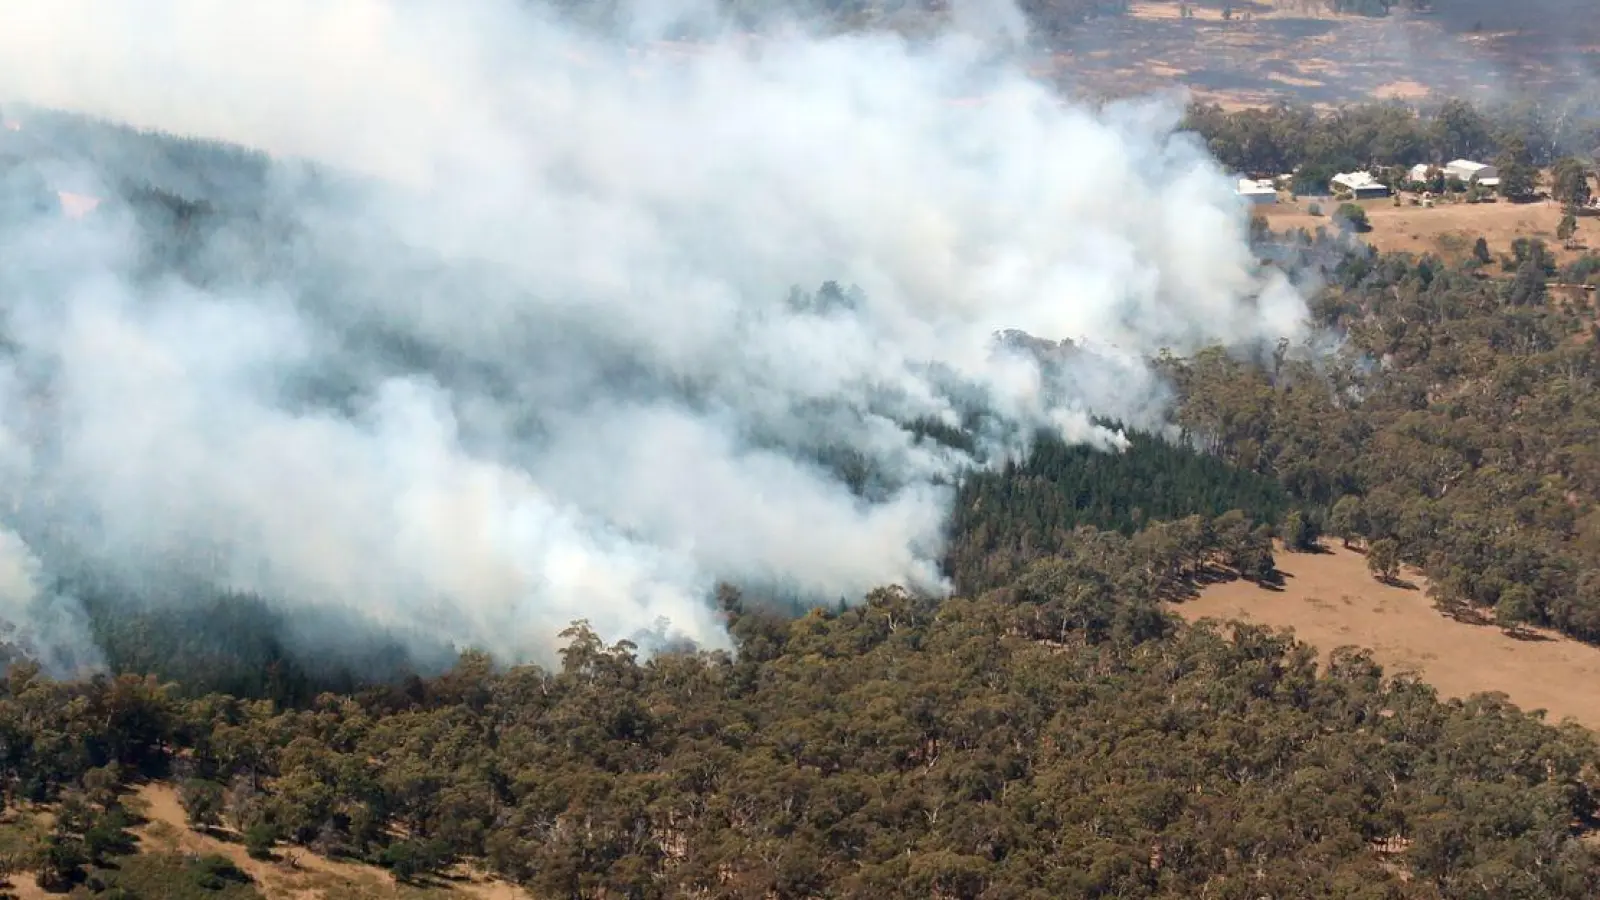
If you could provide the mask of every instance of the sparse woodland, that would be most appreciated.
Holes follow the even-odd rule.
[[[945,565],[959,596],[942,601],[884,587],[854,606],[795,614],[726,586],[718,597],[737,653],[667,653],[647,660],[575,623],[557,666],[504,668],[468,652],[445,674],[364,684],[348,674],[307,673],[273,640],[270,614],[251,598],[223,598],[187,625],[106,615],[95,622],[119,675],[63,684],[20,662],[0,682],[0,868],[72,896],[141,897],[117,862],[133,852],[126,787],[152,777],[177,784],[192,825],[230,835],[264,858],[298,847],[384,866],[404,881],[424,881],[469,858],[542,898],[1258,898],[1592,898],[1600,891],[1600,854],[1587,836],[1596,823],[1600,754],[1590,732],[1541,722],[1491,696],[1451,702],[1347,649],[1319,668],[1314,650],[1253,627],[1184,627],[1160,606],[1214,577],[1274,581],[1274,538],[1308,551],[1320,535],[1392,552],[1427,572],[1442,607],[1495,619],[1540,624],[1600,642],[1600,339],[1590,307],[1553,291],[1537,245],[1500,265],[1334,251],[1309,235],[1276,252],[1326,269],[1315,317],[1346,338],[1338,353],[1312,356],[1288,347],[1250,362],[1215,351],[1158,361],[1177,391],[1173,442],[1135,434],[1128,452],[1113,456],[1042,439],[1028,459],[958,484]],[[257,896],[236,870],[203,859],[176,873],[169,896]],[[181,253],[210,210],[154,191],[139,194]],[[12,832],[42,808],[56,813],[45,834],[19,841]]]

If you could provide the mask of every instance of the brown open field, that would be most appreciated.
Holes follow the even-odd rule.
[[[1476,237],[1483,236],[1494,254],[1509,254],[1512,241],[1520,237],[1542,239],[1560,263],[1565,264],[1593,247],[1600,247],[1600,218],[1582,216],[1573,249],[1568,249],[1554,236],[1563,211],[1557,203],[1544,201],[1516,204],[1502,200],[1492,203],[1467,204],[1463,203],[1440,204],[1430,208],[1408,205],[1394,206],[1391,199],[1361,201],[1373,229],[1360,238],[1383,252],[1433,253],[1450,259],[1469,255]],[[1275,231],[1290,231],[1301,228],[1314,232],[1319,227],[1333,227],[1328,217],[1340,204],[1325,199],[1301,200],[1257,208]],[[1307,210],[1314,203],[1321,204],[1322,216],[1311,215]]]
[[[1573,97],[1594,86],[1600,66],[1600,20],[1590,0],[1436,0],[1434,12],[1374,18],[1330,15],[1321,0],[1259,0],[1231,3],[1233,18],[1222,18],[1223,0],[1192,1],[1193,18],[1179,18],[1179,0],[1135,0],[1128,15],[1100,18],[1077,28],[1056,43],[1046,68],[1062,85],[1119,97],[1183,84],[1199,98],[1236,108],[1288,100],[1326,105],[1389,98],[1416,100],[1430,95],[1478,97],[1514,89]]]
[[[1173,607],[1190,622],[1204,618],[1247,621],[1276,628],[1291,628],[1298,638],[1326,652],[1343,645],[1368,647],[1388,672],[1412,671],[1447,697],[1463,697],[1482,692],[1501,692],[1525,710],[1544,709],[1552,723],[1569,718],[1587,727],[1600,730],[1600,692],[1592,688],[1600,679],[1600,649],[1550,633],[1536,632],[1530,640],[1511,638],[1494,626],[1465,624],[1441,615],[1424,594],[1425,580],[1412,570],[1401,577],[1413,587],[1384,585],[1366,571],[1364,555],[1333,545],[1328,553],[1304,554],[1279,553],[1278,561],[1287,576],[1281,592],[1265,589],[1241,580],[1207,586],[1198,598]]]

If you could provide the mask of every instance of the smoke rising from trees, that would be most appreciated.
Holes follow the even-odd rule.
[[[416,641],[478,645],[505,659],[549,659],[560,629],[581,616],[607,637],[680,637],[726,645],[708,596],[719,579],[829,603],[890,581],[942,591],[938,561],[953,480],[963,468],[1014,457],[1039,427],[1112,449],[1120,438],[1090,417],[1157,424],[1166,392],[1142,359],[1215,342],[1244,347],[1299,334],[1306,309],[1286,283],[1258,272],[1231,181],[1191,138],[1172,132],[1182,109],[1168,99],[1091,109],[1068,106],[987,43],[958,32],[914,44],[890,35],[818,36],[793,27],[750,38],[727,30],[689,50],[642,39],[640,18],[625,40],[571,27],[554,11],[496,0],[215,3],[157,0],[106,5],[66,1],[0,9],[0,98],[261,149],[278,160],[248,184],[208,182],[220,209],[182,265],[153,271],[149,222],[117,197],[106,167],[160,181],[133,141],[41,175],[108,198],[88,217],[14,207],[0,239],[7,350],[0,376],[0,472],[8,493],[0,542],[0,612],[61,667],[93,660],[69,584],[84,569],[122,585],[142,603],[177,603],[189,584],[260,595],[293,615],[303,641],[338,647],[327,622],[356,622]],[[1008,329],[1076,345],[1045,349],[994,336]],[[335,189],[301,162],[350,175]],[[971,442],[930,440],[938,429],[962,429]]]

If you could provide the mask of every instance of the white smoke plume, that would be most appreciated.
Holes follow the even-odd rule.
[[[282,164],[258,201],[292,218],[296,236],[279,247],[226,227],[206,244],[207,280],[149,276],[131,214],[109,201],[78,221],[55,215],[6,232],[1,247],[7,350],[0,411],[11,519],[49,571],[89,563],[138,585],[180,576],[269,597],[304,623],[329,610],[384,629],[488,649],[503,659],[550,659],[559,629],[584,616],[609,638],[654,630],[727,645],[707,596],[719,578],[831,601],[889,582],[944,590],[938,563],[952,479],[962,468],[1019,452],[1035,427],[1112,448],[1120,441],[1089,416],[1155,422],[1163,388],[1140,359],[1161,349],[1271,341],[1302,329],[1302,299],[1257,269],[1232,183],[1192,140],[1172,132],[1182,109],[1168,99],[1095,109],[1068,106],[987,42],[954,33],[914,44],[889,34],[822,36],[791,27],[752,37],[722,29],[689,49],[644,38],[683,19],[657,3],[620,38],[574,28],[550,8],[499,0],[278,0],[262,2],[58,0],[0,5],[0,100],[78,112],[146,128],[243,144],[366,177],[363,189],[307,195]],[[1062,380],[992,337],[1004,329],[1116,348],[1071,358]],[[912,420],[974,425],[984,439],[977,457],[915,437]],[[839,476],[840,458],[869,473],[857,484]],[[1011,42],[1021,19],[988,25]],[[6,531],[0,552],[29,553]]]

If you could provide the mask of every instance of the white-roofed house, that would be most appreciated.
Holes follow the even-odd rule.
[[[1444,165],[1444,171],[1447,177],[1457,179],[1465,184],[1480,183],[1491,187],[1498,183],[1499,172],[1495,166],[1464,159],[1456,159]]]
[[[1236,194],[1245,199],[1250,205],[1269,205],[1274,204],[1278,201],[1277,189],[1272,179],[1263,179],[1259,180],[1243,178],[1238,181]]]
[[[1390,193],[1388,187],[1375,179],[1369,172],[1336,173],[1330,180],[1330,185],[1337,191],[1341,189],[1350,193],[1357,199],[1367,199],[1386,196]]]

